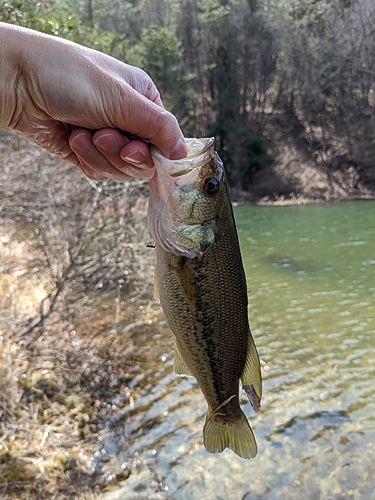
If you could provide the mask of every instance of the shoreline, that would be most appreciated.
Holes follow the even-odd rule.
[[[367,201],[375,200],[375,192],[374,195],[369,195],[341,197],[333,197],[328,199],[322,198],[310,198],[302,195],[300,196],[286,197],[282,195],[272,199],[268,196],[266,196],[256,201],[247,201],[242,194],[239,198],[236,194],[231,195],[232,205],[235,206],[245,206],[249,205],[260,206],[285,206],[302,205],[345,202],[354,201]]]

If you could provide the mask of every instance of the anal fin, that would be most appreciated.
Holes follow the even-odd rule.
[[[247,354],[244,370],[241,378],[241,382],[251,404],[255,411],[258,411],[260,407],[260,402],[262,394],[262,381],[259,357],[253,338],[249,331]]]

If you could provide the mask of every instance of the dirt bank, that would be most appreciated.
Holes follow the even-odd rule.
[[[375,197],[375,167],[370,164],[365,165],[355,161],[351,156],[343,141],[331,127],[331,135],[327,135],[327,130],[316,124],[308,123],[292,106],[282,110],[266,113],[262,119],[262,130],[270,143],[269,152],[275,160],[273,165],[265,168],[256,174],[253,179],[253,184],[249,192],[243,192],[239,189],[233,190],[233,198],[237,201],[285,204],[354,199],[369,199]]]

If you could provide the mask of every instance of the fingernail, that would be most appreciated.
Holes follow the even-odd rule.
[[[187,156],[187,147],[185,141],[185,140],[180,138],[177,142],[175,146],[172,150],[168,159],[175,160],[181,159]]]
[[[140,167],[146,164],[145,163],[146,158],[144,154],[144,153],[137,149],[127,155],[121,158],[125,161],[135,165],[135,166]]]
[[[115,137],[112,133],[108,133],[101,136],[97,138],[94,142],[97,147],[103,151],[108,153],[109,154],[114,154],[118,149],[118,145],[117,141]]]
[[[91,138],[89,137],[84,133],[83,133],[74,137],[70,144],[72,148],[76,152],[79,154],[83,155],[88,154],[93,151],[94,147]]]

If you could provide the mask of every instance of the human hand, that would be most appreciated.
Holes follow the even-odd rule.
[[[147,142],[155,144],[165,156],[175,160],[186,156],[187,151],[184,139],[175,117],[163,108],[159,93],[149,76],[140,69],[127,65],[109,56],[67,41],[22,28],[0,23],[0,119],[0,127],[10,127],[20,132],[49,151],[78,166],[88,177],[97,180],[115,179],[121,181],[134,177],[148,178],[153,175],[154,169]]]

